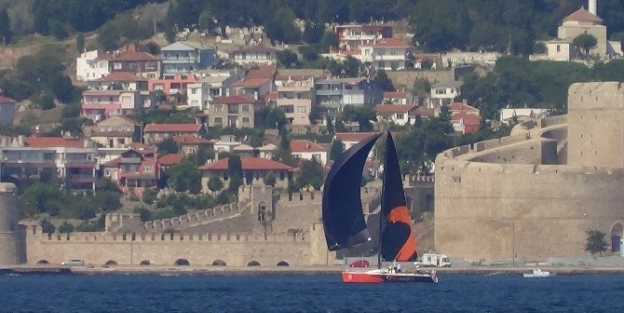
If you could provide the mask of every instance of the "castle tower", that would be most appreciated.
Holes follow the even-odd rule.
[[[569,88],[568,109],[568,165],[576,167],[591,167],[624,168],[624,86],[618,82],[594,82],[590,83],[575,83]]]
[[[26,253],[23,245],[25,238],[23,238],[24,233],[19,229],[18,224],[19,216],[17,198],[17,187],[12,183],[0,183],[0,266],[5,265],[16,265],[24,262]]]

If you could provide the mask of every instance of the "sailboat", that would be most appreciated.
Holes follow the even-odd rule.
[[[439,282],[435,270],[424,274],[419,271],[401,271],[396,262],[412,262],[417,260],[416,244],[411,225],[411,218],[406,203],[397,153],[391,133],[387,130],[384,168],[379,231],[378,264],[377,269],[369,270],[360,270],[348,269],[342,272],[342,281],[348,283],[418,282]],[[375,143],[384,133],[370,136],[347,150],[334,162],[325,180],[322,203],[322,217],[328,250],[335,251],[348,248],[372,240],[363,214],[360,191],[362,172],[368,156]],[[382,261],[390,261],[394,264],[389,268],[382,268]]]

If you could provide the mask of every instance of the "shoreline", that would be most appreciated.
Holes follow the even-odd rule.
[[[16,266],[0,267],[0,275],[131,275],[153,275],[168,276],[191,275],[317,275],[338,274],[346,269],[341,267],[218,267],[170,266],[133,266],[85,267],[37,266],[20,265]],[[446,268],[421,268],[422,271],[436,270],[439,275],[484,275],[517,274],[526,272],[532,267],[494,267],[476,266],[474,267]],[[550,271],[559,275],[605,274],[624,274],[624,267],[540,267],[541,269]],[[351,268],[355,271],[366,270],[363,268]]]

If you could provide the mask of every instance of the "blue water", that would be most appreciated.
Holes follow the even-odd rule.
[[[342,284],[337,275],[197,276],[120,275],[111,276],[0,276],[0,312],[38,312],[61,313],[78,312],[82,313],[97,312],[107,313],[126,312],[246,312],[288,313],[321,312],[325,313],[444,312],[621,312],[624,308],[624,275],[606,275],[560,276],[543,279],[525,279],[518,275],[474,276],[468,275],[440,275],[440,284],[390,284],[368,285]]]

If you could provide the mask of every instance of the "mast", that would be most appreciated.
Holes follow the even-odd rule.
[[[377,259],[378,263],[378,269],[381,269],[382,262],[381,258],[382,250],[383,226],[384,214],[383,209],[380,208],[379,217],[378,241],[378,255]],[[380,207],[383,202],[386,192],[386,188],[387,168],[387,150],[388,152],[387,146],[388,142],[389,130],[386,130],[386,138],[385,143],[386,147],[383,149],[383,153],[386,155],[384,158],[384,162],[382,182],[382,189]]]

